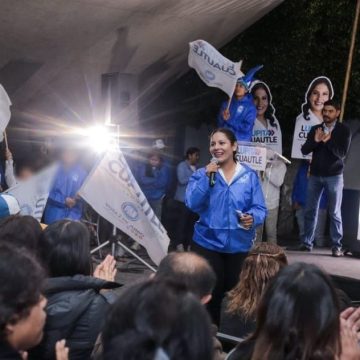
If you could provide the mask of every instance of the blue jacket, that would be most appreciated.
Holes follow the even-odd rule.
[[[246,165],[242,165],[241,170],[235,177],[230,185],[227,184],[220,174],[216,174],[216,183],[214,187],[209,187],[209,179],[205,172],[204,168],[197,170],[192,176],[187,187],[185,201],[187,206],[194,212],[199,214],[200,218],[195,227],[193,240],[202,247],[219,252],[228,253],[248,252],[252,246],[255,235],[255,227],[262,224],[264,221],[267,211],[261,187],[257,174]],[[240,210],[253,216],[254,223],[250,230],[245,230],[239,227],[239,222],[236,210]]]
[[[223,118],[223,111],[227,108],[228,100],[223,102],[218,115],[218,127],[228,128],[233,131],[238,141],[244,141],[251,142],[252,138],[252,133],[254,125],[256,118],[256,108],[254,104],[251,95],[247,94],[242,99],[238,100],[234,97],[232,98],[229,110],[230,114],[230,118],[226,122]]]
[[[149,201],[154,200],[158,200],[165,196],[166,192],[168,188],[170,174],[169,176],[169,170],[167,166],[163,164],[160,168],[152,169],[152,176],[146,173],[147,168],[148,164],[141,164],[138,168],[136,178],[144,194]]]
[[[65,203],[66,198],[70,197],[74,198],[82,185],[87,175],[86,171],[80,166],[76,165],[69,169],[65,169],[61,164],[60,166],[52,188],[50,192],[44,214],[44,221],[47,225],[59,220],[63,219],[80,220],[82,215],[83,203],[81,199],[77,199],[76,205],[72,208],[67,207]]]
[[[308,175],[309,161],[302,161],[297,173],[295,179],[293,186],[292,197],[292,203],[298,203],[301,207],[305,207],[306,203],[307,190],[308,182]],[[327,209],[327,196],[324,190],[320,199],[320,203],[319,208],[322,209]]]
[[[183,160],[185,161],[180,162],[177,167],[177,186],[175,195],[174,199],[181,202],[185,202],[185,196],[186,188],[190,178],[194,172],[190,166],[187,160]]]

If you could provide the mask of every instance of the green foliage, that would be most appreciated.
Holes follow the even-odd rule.
[[[346,69],[356,2],[352,0],[287,0],[224,47],[221,52],[231,59],[237,59],[243,55],[245,70],[261,62],[265,66],[258,76],[270,85],[278,118],[285,133],[292,133],[295,117],[300,111],[300,106],[303,101],[305,92],[310,81],[317,76],[322,75],[328,76],[333,82],[336,97],[340,102],[342,93]],[[360,34],[358,34],[353,61],[352,74],[346,106],[345,119],[359,117],[360,113]]]
[[[300,109],[304,99],[304,95],[311,80],[320,75],[328,76],[333,82],[336,97],[340,102],[344,82],[356,3],[355,0],[287,0],[235,38],[219,51],[232,60],[243,59],[243,72],[258,64],[264,64],[264,68],[257,74],[258,78],[264,81],[270,86],[277,115],[284,133],[283,137],[287,155],[292,141],[292,135],[296,116],[300,113]],[[154,107],[158,111],[165,108],[176,110],[172,117],[177,123],[198,126],[203,122],[215,124],[220,102],[226,98],[222,91],[205,86],[195,72],[191,70],[167,89]],[[357,37],[345,115],[345,119],[360,118],[360,32]]]

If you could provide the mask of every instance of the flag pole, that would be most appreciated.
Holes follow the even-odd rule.
[[[3,133],[4,134],[4,138],[6,149],[7,152],[9,150],[8,143],[7,134],[5,129]]]
[[[350,79],[353,56],[355,45],[357,31],[359,22],[360,6],[360,0],[357,0],[357,3],[355,12],[355,16],[354,20],[353,25],[351,40],[349,52],[346,72],[344,85],[343,90],[341,106],[340,122],[344,121],[343,120],[348,91],[349,83]]]

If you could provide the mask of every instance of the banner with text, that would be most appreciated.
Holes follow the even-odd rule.
[[[120,149],[118,151],[112,152],[107,152],[88,177],[79,192],[80,196],[88,203],[103,217],[136,241],[145,247],[151,259],[157,264],[166,256],[169,243],[169,239],[166,231],[159,220],[154,213],[147,200],[136,181]]]
[[[44,211],[51,188],[53,184],[54,178],[58,168],[58,164],[53,164],[23,182],[20,182],[5,192],[15,197],[19,203],[21,215],[30,215],[40,222]]]
[[[244,163],[249,166],[254,170],[259,171],[264,171],[266,167],[267,159],[267,148],[260,146],[243,144],[239,143],[238,148],[237,157],[240,163]]]
[[[200,77],[208,86],[220,88],[222,90],[230,97],[233,95],[238,77],[244,76],[240,69],[241,62],[234,63],[222,55],[210,44],[202,40],[197,40],[188,44],[190,46],[188,58],[188,63],[191,68],[195,69]]]

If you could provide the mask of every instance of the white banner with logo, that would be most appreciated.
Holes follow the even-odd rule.
[[[107,152],[88,177],[79,192],[80,196],[88,203],[103,217],[122,231],[145,247],[152,261],[157,264],[166,256],[169,243],[169,238],[166,231],[159,220],[154,213],[148,202],[136,181],[120,149],[117,151],[111,152]]]
[[[20,211],[21,215],[29,215],[40,221],[42,217],[53,182],[58,168],[58,164],[53,164],[33,176],[27,180],[19,183],[6,191],[5,193],[12,195],[16,198],[20,206]]]
[[[232,97],[236,84],[238,78],[245,75],[240,71],[241,62],[234,63],[222,55],[210,44],[202,40],[197,40],[188,44],[190,46],[188,58],[188,63],[191,68],[195,69],[200,77],[208,86],[220,88],[222,90],[230,97]]]
[[[267,159],[267,151],[266,147],[247,144],[238,143],[238,151],[237,156],[240,163],[244,163],[250,167],[254,170],[259,171],[264,171],[266,167]]]

